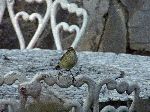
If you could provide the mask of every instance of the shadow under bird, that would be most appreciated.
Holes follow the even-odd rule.
[[[55,67],[58,71],[58,69],[62,69],[69,70],[73,68],[76,64],[78,59],[75,49],[73,47],[69,47],[66,52],[67,53],[62,54],[64,55],[60,58],[58,65]]]

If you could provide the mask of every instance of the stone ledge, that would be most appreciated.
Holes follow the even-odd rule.
[[[96,52],[79,52],[78,54],[78,58],[79,58],[77,66],[72,69],[72,73],[76,75],[77,75],[81,74],[86,75],[96,81],[111,77],[114,78],[118,77],[123,70],[125,74],[124,77],[117,80],[118,82],[120,81],[124,81],[124,80],[130,83],[138,83],[141,89],[140,97],[144,99],[149,99],[150,97],[150,72],[149,74],[150,68],[150,57],[144,56],[134,55],[124,54],[120,54]],[[0,74],[3,75],[11,71],[18,71],[22,73],[27,76],[28,79],[31,79],[36,73],[41,72],[50,72],[54,67],[56,65],[58,60],[62,54],[62,52],[58,51],[44,50],[40,50],[36,49],[38,50],[22,50],[24,51],[16,50],[0,50]],[[78,88],[72,86],[68,88],[59,88],[58,86],[54,85],[51,89],[66,98],[84,99],[87,94],[87,86],[85,85],[78,89]],[[125,93],[121,95],[114,91],[108,91],[104,88],[100,95],[100,101],[103,102],[110,100],[116,101],[117,100],[125,101],[132,97],[128,96]],[[10,86],[4,85],[0,87],[0,99],[3,98],[13,97],[18,98],[17,87],[15,83],[14,85]],[[8,59],[4,58],[6,56]]]

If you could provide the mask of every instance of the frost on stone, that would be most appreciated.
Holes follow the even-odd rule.
[[[125,81],[117,83],[117,81],[112,79],[104,79],[104,80],[98,83],[95,92],[96,90],[95,94],[96,92],[95,96],[97,97],[95,97],[95,101],[97,101],[97,103],[100,101],[96,100],[97,99],[99,98],[100,91],[103,85],[107,85],[106,86],[108,90],[112,90],[114,89],[120,94],[126,93],[125,92],[129,95],[133,92],[134,92],[134,96],[133,101],[129,109],[129,111],[130,112],[136,111],[134,110],[136,109],[135,105],[139,100],[140,98],[139,97],[140,89],[138,85],[136,84],[132,84],[130,85],[126,82]],[[129,107],[123,108],[119,107],[121,108],[117,108],[120,110],[119,112],[120,112]],[[111,111],[111,109],[113,110],[115,109],[111,107],[109,107],[107,108],[108,107],[104,108],[104,110],[106,109],[108,110],[110,108]],[[100,109],[98,108],[96,108],[96,112]],[[117,111],[117,110],[113,112],[117,112],[119,111]],[[106,111],[101,111],[104,112]],[[128,112],[127,110],[124,111],[127,111]]]
[[[41,81],[43,81],[47,84],[49,85],[47,86],[53,86],[55,84],[59,85],[61,87],[65,88],[72,85],[72,83],[68,84],[67,82],[66,84],[66,78],[68,79],[67,77],[59,78],[58,80],[58,77],[53,77],[52,78],[53,74],[39,73],[37,73],[34,78],[30,81],[22,83],[19,86],[19,91],[21,96],[20,98],[22,106],[21,106],[25,111],[25,107],[27,100],[27,99],[30,95],[34,100],[35,101],[40,103],[42,100],[41,94],[42,86]],[[58,96],[57,95],[53,93],[52,97],[53,96],[55,96],[54,100],[48,103],[52,103],[54,102],[58,104],[63,106],[65,110],[71,110],[73,107],[75,110],[75,112],[82,112],[82,110],[83,110],[81,105],[78,101],[74,100],[63,99]],[[44,102],[48,102],[45,98]],[[60,103],[61,100],[61,105]],[[59,102],[56,102],[57,101]]]
[[[122,106],[116,109],[115,108],[111,106],[107,106],[102,109],[101,112],[105,112],[109,111],[116,112],[133,112],[135,109],[135,105],[139,100],[140,87],[136,84],[128,84],[127,82],[123,81],[118,83],[116,80],[112,79],[105,79],[101,81],[95,82],[94,80],[83,74],[81,74],[75,77],[71,77],[66,75],[67,74],[62,74],[61,77],[58,71],[57,74],[53,72],[48,73],[48,72],[43,73],[41,72],[36,74],[31,80],[27,81],[23,74],[16,72],[11,71],[2,77],[0,77],[1,82],[4,84],[8,85],[12,85],[17,80],[19,81],[18,86],[20,98],[19,101],[14,99],[0,100],[0,105],[5,104],[9,105],[10,107],[9,109],[13,112],[18,112],[19,110],[24,111],[28,108],[31,108],[31,105],[36,104],[36,105],[41,104],[43,104],[43,106],[47,104],[57,104],[62,107],[61,109],[66,111],[73,110],[75,111],[73,112],[90,112],[92,107],[93,108],[93,112],[98,112],[99,110],[99,97],[100,91],[102,88],[102,86],[106,85],[107,89],[110,90],[115,90],[120,94],[124,93],[125,92],[129,95],[133,93],[134,91],[134,96],[133,101],[130,107]],[[76,86],[74,87],[80,88],[80,87],[85,84],[88,86],[88,94],[85,100],[83,101],[79,101],[75,99],[74,100],[68,99],[62,97],[55,91],[48,90],[49,91],[48,93],[43,91],[44,89],[42,88],[46,88],[47,91],[47,85],[48,86],[52,86],[57,85],[61,88],[67,88],[71,86]],[[18,105],[17,109],[15,107]]]

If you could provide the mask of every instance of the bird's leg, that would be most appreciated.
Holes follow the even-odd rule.
[[[69,71],[72,76],[72,80],[73,78],[72,83],[74,83],[75,79],[74,75],[72,73],[70,69]]]
[[[61,75],[62,77],[62,74],[59,70],[58,77],[58,81]]]

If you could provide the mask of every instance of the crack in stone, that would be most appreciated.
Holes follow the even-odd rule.
[[[103,24],[103,28],[102,32],[100,36],[100,38],[98,42],[96,51],[98,51],[100,48],[100,44],[101,46],[102,41],[106,28],[106,26],[108,18],[109,12],[108,14],[110,6],[110,0],[109,2],[109,6],[107,11],[103,16],[104,21]]]

